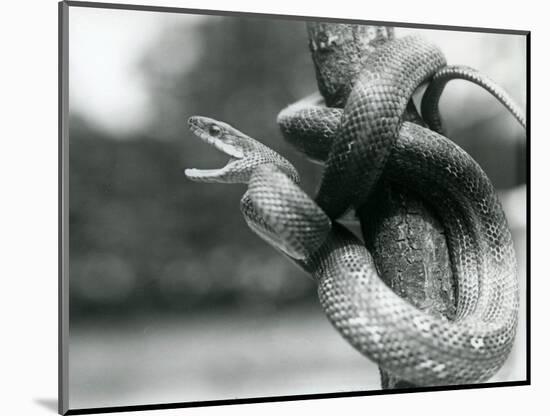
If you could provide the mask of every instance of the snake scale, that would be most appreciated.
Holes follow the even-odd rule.
[[[442,130],[436,105],[446,83],[453,78],[470,79],[490,91],[525,125],[524,117],[507,95],[484,77],[465,67],[448,67],[439,48],[414,36],[388,41],[369,56],[351,91],[344,109],[325,107],[317,96],[308,97],[282,111],[277,118],[283,135],[311,158],[324,161],[326,166],[315,201],[300,189],[298,172],[286,159],[254,139],[225,123],[201,116],[190,117],[189,124],[193,134],[232,157],[222,169],[186,169],[185,174],[192,180],[205,182],[248,183],[248,188],[241,201],[241,210],[250,228],[296,263],[317,281],[320,302],[328,318],[348,342],[391,374],[419,385],[450,385],[485,381],[499,369],[508,356],[515,336],[519,304],[515,254],[505,216],[492,185],[482,169],[466,152],[435,130]],[[372,258],[362,242],[335,220],[351,208],[358,208],[365,202],[382,172],[390,180],[404,184],[430,203],[445,229],[453,271],[458,287],[457,316],[450,321],[425,313],[398,296],[380,279]],[[423,97],[422,114],[433,130],[402,119],[413,93],[422,82],[434,80]]]

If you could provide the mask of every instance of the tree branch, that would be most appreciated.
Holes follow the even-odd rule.
[[[394,291],[417,307],[435,315],[450,318],[454,317],[456,306],[456,288],[454,284],[446,242],[441,225],[427,206],[415,194],[383,179],[369,200],[357,213],[361,221],[361,227],[365,242],[372,254],[381,277]],[[363,25],[352,25],[310,22],[307,27],[310,47],[319,89],[328,106],[344,107],[356,77],[370,53],[381,44],[394,37],[394,28]],[[415,386],[408,382],[397,378],[380,368],[382,389],[389,389]],[[411,101],[405,119],[419,121],[416,110]]]

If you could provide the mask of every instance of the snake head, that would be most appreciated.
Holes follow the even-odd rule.
[[[188,121],[189,128],[193,134],[205,142],[213,146],[220,151],[230,156],[230,160],[224,167],[216,169],[185,169],[185,175],[193,181],[227,183],[248,183],[252,173],[259,165],[274,164],[295,182],[299,183],[299,176],[292,164],[270,148],[255,140],[226,123],[202,116],[191,116]]]

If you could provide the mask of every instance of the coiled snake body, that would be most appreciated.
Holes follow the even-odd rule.
[[[437,110],[437,101],[444,85],[453,76],[437,77],[446,70],[444,57],[436,47],[415,36],[390,41],[370,56],[349,97],[344,110],[319,106],[316,99],[307,99],[282,111],[278,120],[284,135],[311,157],[327,161],[325,171],[315,202],[298,187],[298,173],[288,161],[270,149],[227,124],[204,117],[193,116],[189,121],[190,128],[199,137],[231,156],[230,162],[221,169],[208,170],[186,169],[189,179],[207,182],[248,183],[248,189],[241,201],[241,209],[248,224],[256,233],[287,255],[316,280],[321,304],[330,321],[354,347],[394,375],[419,385],[443,385],[482,382],[499,370],[510,351],[515,334],[518,309],[518,288],[514,250],[506,219],[491,183],[477,163],[465,152],[439,133],[401,119],[411,96],[420,83],[431,78],[444,80],[424,96],[423,109]],[[457,317],[451,321],[435,317],[417,309],[394,293],[379,277],[371,256],[361,241],[334,220],[351,207],[361,207],[383,170],[390,180],[405,184],[431,203],[445,229],[453,270],[458,286]],[[515,108],[505,94],[497,96],[508,108]],[[323,138],[312,145],[307,137]],[[424,117],[439,123],[437,115],[429,117]],[[488,87],[482,77],[479,85]],[[524,124],[518,111],[516,117]]]

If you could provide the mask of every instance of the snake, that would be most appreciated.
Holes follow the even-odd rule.
[[[446,83],[455,78],[472,79],[497,97],[524,126],[525,118],[506,94],[473,70],[462,66],[449,69],[440,48],[415,35],[386,42],[369,55],[355,81],[344,108],[325,107],[316,93],[282,110],[277,119],[284,136],[310,158],[326,164],[317,194],[313,199],[300,188],[298,171],[285,158],[262,143],[224,122],[202,116],[191,116],[188,121],[191,133],[231,157],[226,166],[216,169],[185,169],[185,175],[193,181],[248,184],[239,204],[246,223],[253,231],[296,264],[316,281],[320,304],[330,322],[353,347],[391,374],[420,386],[452,385],[484,382],[497,372],[509,355],[516,333],[519,305],[517,267],[512,238],[505,215],[492,183],[477,162],[465,151],[439,132],[441,125],[436,106]],[[347,212],[364,204],[382,173],[388,180],[403,184],[418,193],[433,209],[444,227],[454,279],[457,283],[457,314],[452,320],[428,314],[394,293],[380,278],[373,259],[363,242],[337,220]],[[424,82],[433,82],[424,95],[422,105],[423,116],[434,129],[403,119],[415,89]]]

